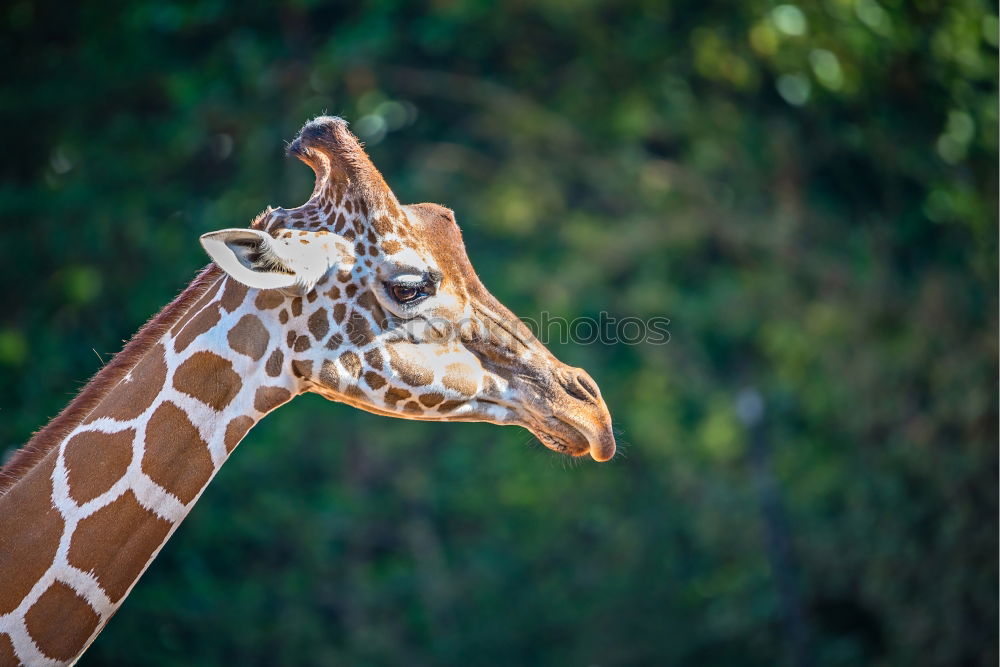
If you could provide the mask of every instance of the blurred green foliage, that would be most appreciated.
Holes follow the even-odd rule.
[[[283,157],[284,144],[308,118],[327,111],[348,117],[402,201],[437,201],[455,208],[474,264],[497,296],[519,314],[665,316],[671,319],[669,345],[554,346],[561,359],[587,368],[601,385],[625,443],[624,454],[608,465],[575,465],[526,444],[527,432],[475,424],[427,424],[380,418],[307,396],[282,409],[252,432],[81,664],[396,665],[400,664],[995,665],[997,661],[997,8],[980,0],[631,1],[583,0],[321,3],[132,2],[48,3],[19,0],[2,7],[0,214],[7,236],[0,273],[5,289],[0,326],[0,450],[13,450],[62,407],[87,378],[206,262],[195,239],[206,230],[245,224],[266,205],[297,206],[312,189],[309,169]],[[763,398],[766,419],[751,435],[741,419],[739,396]]]

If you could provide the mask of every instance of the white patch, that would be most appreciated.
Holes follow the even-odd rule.
[[[400,250],[392,255],[393,263],[399,266],[404,266],[416,269],[421,272],[425,271],[430,268],[428,263],[416,250],[409,246],[403,245]]]
[[[399,283],[417,285],[423,284],[424,280],[423,276],[418,274],[404,274],[393,277],[393,281]]]

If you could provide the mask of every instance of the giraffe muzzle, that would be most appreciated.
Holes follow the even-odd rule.
[[[609,411],[602,397],[597,384],[582,368],[563,367],[556,372],[559,384],[569,399],[561,401],[565,408],[558,417],[566,420],[587,440],[587,451],[595,461],[603,462],[611,459],[617,450]]]
[[[547,377],[531,383],[542,389],[540,399],[531,405],[527,426],[547,448],[572,456],[583,456],[589,454],[595,461],[602,462],[610,460],[616,452],[616,444],[610,414],[596,383],[584,370],[567,366],[553,360],[555,367]]]

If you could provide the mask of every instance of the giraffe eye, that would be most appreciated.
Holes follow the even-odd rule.
[[[401,304],[409,304],[414,302],[429,295],[423,285],[409,284],[393,284],[388,286],[389,292],[396,301]]]
[[[390,279],[383,282],[386,295],[397,304],[408,308],[436,294],[437,289],[442,277],[439,272],[432,270],[403,269]]]

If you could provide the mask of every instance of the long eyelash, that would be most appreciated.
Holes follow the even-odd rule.
[[[385,290],[391,293],[391,287],[401,287],[419,290],[422,294],[410,301],[405,303],[399,303],[403,306],[411,306],[435,294],[437,289],[437,279],[433,279],[432,275],[437,272],[428,271],[424,273],[424,279],[415,281],[402,281],[398,279],[384,282]]]
[[[383,284],[385,290],[392,299],[401,307],[407,310],[414,307],[435,293],[434,285],[429,286],[424,282],[401,282],[397,280],[395,281],[385,281]],[[392,292],[395,287],[401,287],[409,289],[417,290],[418,294],[414,298],[403,301]]]

